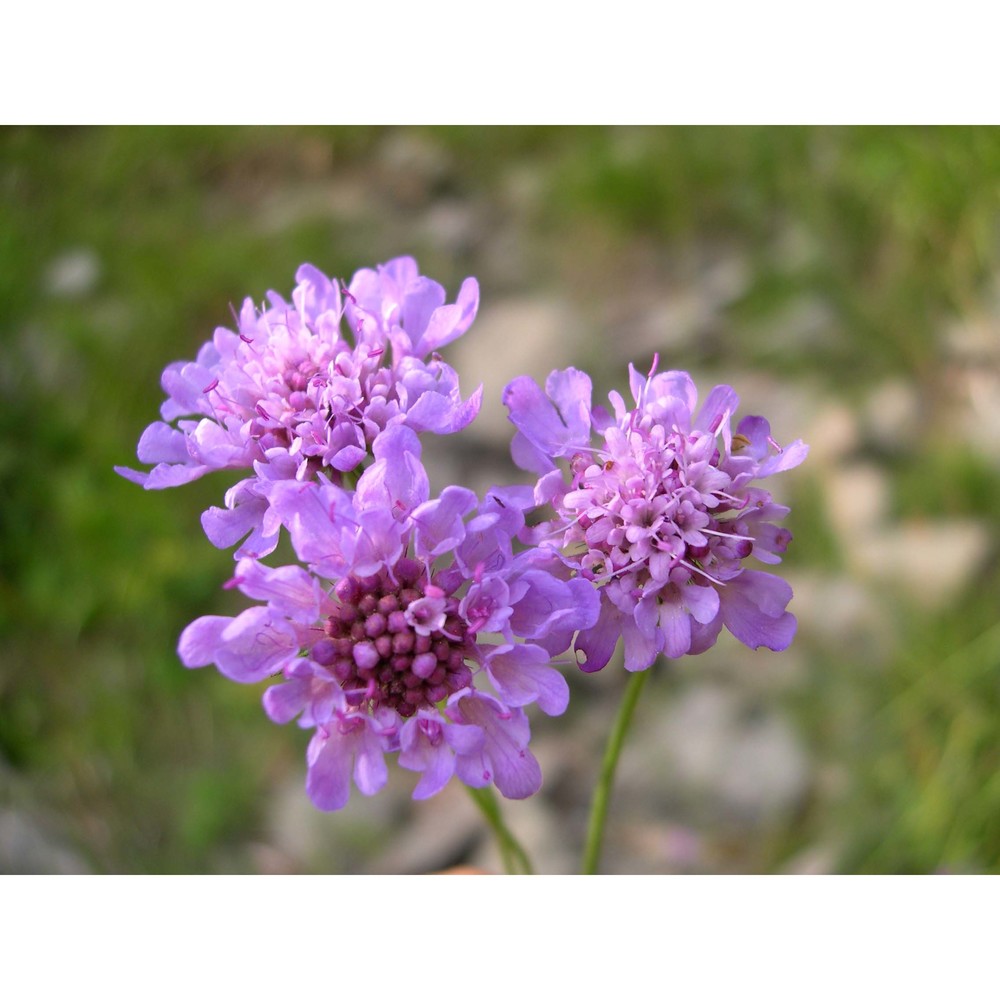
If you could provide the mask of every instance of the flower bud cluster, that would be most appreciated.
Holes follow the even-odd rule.
[[[470,683],[473,676],[465,660],[475,655],[467,623],[459,616],[459,602],[434,584],[426,583],[426,569],[419,562],[405,557],[391,567],[385,567],[372,577],[345,577],[334,587],[339,606],[327,619],[323,637],[312,646],[309,658],[330,670],[342,688],[348,704],[392,708],[404,719],[413,716],[420,707],[430,709]]]

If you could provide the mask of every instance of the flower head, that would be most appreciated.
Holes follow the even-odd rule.
[[[414,794],[419,799],[437,793],[454,774],[474,788],[493,783],[506,797],[521,798],[536,792],[542,777],[528,746],[530,731],[523,707],[536,702],[546,714],[561,714],[569,700],[567,682],[549,661],[569,646],[573,632],[597,622],[598,599],[589,581],[571,578],[554,553],[533,549],[514,555],[513,540],[524,527],[523,507],[532,502],[522,489],[497,490],[481,501],[470,491],[453,485],[431,500],[415,434],[405,426],[393,426],[376,441],[376,459],[350,493],[323,479],[303,484],[288,480],[274,485],[268,494],[272,509],[289,531],[295,552],[309,567],[268,568],[250,558],[238,562],[234,586],[261,603],[232,618],[215,616],[197,619],[182,634],[178,651],[186,666],[216,665],[227,677],[245,682],[281,677],[264,695],[265,709],[274,721],[286,722],[299,715],[300,725],[315,729],[308,751],[307,792],[320,809],[340,809],[348,800],[351,778],[363,794],[375,794],[387,779],[386,754],[397,754],[401,767],[421,773]]]
[[[337,483],[370,460],[375,439],[386,429],[399,423],[419,432],[450,433],[465,427],[479,412],[481,389],[463,402],[456,373],[436,355],[437,349],[462,335],[474,320],[478,306],[478,284],[467,277],[454,304],[446,305],[444,288],[419,274],[415,260],[405,257],[357,273],[344,290],[308,263],[299,267],[291,304],[272,291],[262,311],[247,298],[237,319],[237,332],[219,327],[194,361],[169,364],[161,380],[168,397],[161,407],[161,420],[149,425],[139,440],[138,458],[155,466],[148,473],[119,468],[121,474],[151,490],[180,485],[219,468],[253,469],[256,474],[228,491],[225,509],[213,508],[203,516],[203,526],[212,543],[226,548],[250,532],[250,538],[237,555],[265,555],[275,547],[279,523],[268,516],[268,483],[289,479],[308,482],[321,471]]]
[[[780,577],[744,566],[751,554],[763,563],[778,563],[792,536],[776,524],[789,512],[753,481],[799,465],[809,449],[799,440],[783,450],[772,440],[766,419],[746,416],[732,432],[731,419],[740,401],[731,386],[717,385],[698,409],[696,388],[687,372],[654,372],[645,377],[629,366],[634,406],[628,408],[619,393],[610,393],[613,414],[592,405],[590,377],[574,369],[552,372],[543,391],[530,377],[518,378],[505,389],[504,400],[517,431],[511,449],[519,466],[540,474],[534,500],[554,508],[555,517],[524,535],[559,555],[566,567],[600,588],[601,616],[593,627],[582,630],[575,643],[586,671],[600,670],[608,661],[622,636],[628,670],[645,670],[660,652],[670,657],[701,652],[715,643],[723,625],[750,648],[786,649],[794,634],[796,619],[786,609],[792,590]]]

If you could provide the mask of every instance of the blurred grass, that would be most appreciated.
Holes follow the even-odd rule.
[[[1000,871],[996,506],[1000,474],[994,459],[935,431],[944,398],[944,327],[977,309],[998,274],[1000,189],[1000,131],[980,128],[906,129],[29,129],[0,131],[0,641],[0,757],[98,871],[209,871],[250,864],[240,850],[264,835],[262,803],[277,777],[298,773],[304,741],[261,718],[258,690],[240,688],[207,671],[187,673],[173,656],[177,634],[190,619],[234,607],[219,588],[232,562],[202,539],[197,514],[222,494],[219,478],[167,493],[143,493],[110,470],[133,459],[135,442],[159,404],[162,366],[193,353],[244,297],[290,291],[295,269],[304,259],[340,276],[398,253],[418,252],[427,272],[446,279],[477,272],[490,299],[488,231],[458,250],[438,242],[421,220],[434,201],[477,205],[487,221],[511,213],[513,180],[529,177],[534,194],[518,212],[530,239],[531,289],[570,289],[587,308],[618,282],[627,290],[637,247],[682,263],[706,245],[733,248],[749,262],[750,276],[726,316],[741,337],[690,344],[686,364],[763,371],[826,389],[853,406],[889,376],[916,386],[921,405],[913,444],[871,456],[890,477],[896,516],[970,516],[988,521],[993,551],[986,568],[954,606],[930,615],[893,600],[885,629],[904,638],[885,660],[861,664],[810,648],[809,682],[792,700],[811,751],[848,773],[847,789],[819,797],[763,851],[759,867],[772,870],[805,842],[830,839],[844,845],[844,871]],[[845,569],[819,479],[805,475],[794,484],[792,567],[839,574]],[[402,135],[439,156],[412,191],[384,168],[387,147]],[[98,263],[97,277],[78,292],[54,292],[53,265],[78,249]],[[815,337],[769,336],[786,310],[803,301],[821,310],[827,321]],[[352,193],[367,185],[376,195],[352,210]],[[339,185],[340,200],[329,210],[324,187]]]

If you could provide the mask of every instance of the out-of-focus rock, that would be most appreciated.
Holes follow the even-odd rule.
[[[529,375],[542,384],[553,369],[567,367],[573,363],[573,335],[581,322],[569,307],[560,301],[540,298],[511,300],[484,304],[470,332],[447,348],[447,360],[461,375],[463,391],[470,392],[481,382],[484,387],[483,405],[479,416],[470,429],[471,434],[494,441],[506,447],[509,443],[513,430],[501,401],[503,388],[518,375]]]
[[[321,812],[312,805],[300,780],[286,780],[275,789],[267,809],[265,822],[267,853],[256,850],[258,861],[281,870],[329,873],[358,873],[367,871],[398,826],[400,809],[405,809],[407,792],[403,787],[408,775],[401,775],[398,768],[391,770],[389,784],[377,795],[366,798],[353,789],[348,807],[336,813]]]
[[[389,130],[380,145],[376,165],[376,171],[384,187],[395,201],[403,207],[419,205],[427,201],[436,187],[447,177],[451,169],[450,157],[445,149],[430,135],[410,130]]]
[[[70,848],[62,843],[34,818],[23,812],[10,808],[1,808],[0,813],[0,874],[87,874],[90,870],[86,862]]]
[[[836,473],[827,477],[825,484],[825,492],[828,517],[845,550],[852,553],[867,546],[868,540],[881,529],[889,509],[890,492],[887,474],[875,465],[864,463],[854,463],[840,467]]]
[[[58,298],[76,299],[85,296],[94,290],[100,277],[101,271],[100,259],[95,251],[89,248],[81,247],[66,251],[51,261],[45,273],[44,280],[46,290],[52,296]]]
[[[898,586],[927,608],[943,608],[955,599],[963,587],[970,583],[992,551],[990,534],[983,524],[970,520],[936,518],[919,521],[912,520],[874,532],[854,549],[854,556],[865,572],[889,585]]]
[[[914,445],[921,426],[921,400],[915,386],[910,382],[903,379],[891,379],[882,383],[871,392],[864,408],[863,419],[868,436],[880,447],[891,450],[899,450]]]
[[[790,608],[798,617],[800,634],[806,634],[827,644],[845,651],[871,650],[875,647],[884,646],[888,638],[879,604],[873,600],[871,589],[850,576],[787,571],[783,574],[793,588],[794,598]],[[784,659],[794,649],[784,652],[779,659]]]
[[[810,765],[800,740],[784,717],[773,710],[749,702],[734,688],[706,681],[679,694],[663,711],[638,728],[628,754],[627,779],[657,801],[679,800],[695,816],[721,817],[743,825],[755,826],[783,816],[803,798],[810,784]]]

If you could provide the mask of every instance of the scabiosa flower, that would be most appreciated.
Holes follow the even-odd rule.
[[[476,316],[479,294],[475,278],[465,279],[454,304],[446,305],[442,286],[420,274],[414,259],[405,257],[357,273],[345,291],[310,264],[299,267],[291,303],[270,291],[267,307],[259,311],[247,298],[237,319],[237,332],[219,327],[194,360],[168,365],[161,380],[168,397],[161,407],[161,420],[149,425],[139,440],[138,458],[155,466],[149,473],[118,467],[118,473],[150,490],[178,486],[219,468],[252,469],[256,473],[227,492],[225,508],[211,508],[202,518],[206,534],[218,547],[226,547],[251,534],[237,555],[264,555],[274,549],[280,524],[268,511],[268,483],[289,479],[308,481],[321,471],[338,484],[369,460],[373,441],[387,428],[401,423],[418,432],[451,433],[464,427],[479,413],[481,388],[463,402],[456,373],[435,352],[467,331]]]
[[[493,783],[506,798],[524,798],[537,790],[542,780],[538,764],[528,748],[530,730],[523,707],[534,702],[548,715],[561,714],[568,702],[568,685],[550,659],[568,648],[576,629],[593,627],[598,615],[598,598],[588,580],[573,579],[553,553],[533,548],[514,555],[513,540],[524,527],[523,508],[531,503],[530,493],[518,488],[493,491],[482,502],[469,490],[453,485],[431,500],[415,433],[397,424],[374,440],[375,460],[350,493],[327,481],[276,483],[270,491],[271,508],[288,529],[296,554],[309,566],[266,567],[251,558],[239,561],[233,584],[249,597],[265,602],[235,617],[205,616],[186,628],[179,643],[180,658],[189,668],[214,663],[223,674],[242,683],[281,677],[264,695],[264,707],[273,721],[284,723],[299,715],[299,725],[315,730],[308,748],[307,790],[316,807],[334,811],[348,802],[351,778],[362,794],[375,794],[387,780],[386,754],[398,754],[399,765],[420,774],[413,797],[423,799],[438,792],[454,774],[473,788]]]
[[[797,620],[785,609],[792,595],[789,585],[777,576],[744,566],[751,554],[765,564],[778,563],[792,536],[777,524],[789,511],[753,482],[800,464],[809,450],[799,439],[782,451],[771,437],[768,421],[755,415],[742,418],[733,434],[730,422],[740,400],[731,386],[716,386],[698,410],[696,389],[688,373],[673,370],[656,374],[656,361],[647,378],[630,366],[630,384],[635,403],[630,409],[616,391],[609,395],[614,413],[591,405],[592,383],[587,375],[572,368],[550,374],[544,391],[530,378],[520,377],[505,388],[504,401],[516,430],[511,451],[520,467],[541,475],[534,492],[536,503],[553,507],[556,516],[523,536],[559,554],[567,568],[599,587],[602,613],[594,627],[582,630],[575,643],[584,670],[595,671],[605,666],[622,636],[627,670],[645,670],[660,652],[671,658],[701,652],[715,643],[723,625],[750,648],[786,649],[794,635]],[[565,471],[555,463],[565,459]]]

